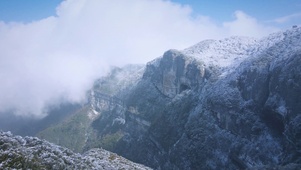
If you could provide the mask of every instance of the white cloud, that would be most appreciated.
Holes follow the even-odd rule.
[[[110,1],[100,0],[66,0],[57,9],[57,15],[38,21],[26,24],[20,23],[8,23],[0,22],[0,101],[0,111],[16,108],[19,114],[41,116],[47,104],[56,104],[62,101],[68,101],[79,102],[83,100],[85,92],[91,85],[94,79],[104,74],[109,65],[122,65],[126,63],[145,63],[161,55],[165,51],[171,48],[182,49],[207,38],[221,38],[232,35],[257,36],[263,36],[274,30],[261,24],[255,19],[239,11],[235,13],[235,19],[220,26],[212,21],[211,17],[205,16],[192,17],[192,9],[169,1],[157,0],[114,0]]]
[[[273,27],[263,25],[258,22],[257,19],[254,18],[248,15],[241,11],[237,11],[234,13],[235,19],[236,20],[228,22],[224,22],[223,25],[225,29],[226,32],[231,35],[245,36],[249,36],[258,38],[276,31],[279,30]]]
[[[300,13],[296,13],[289,15],[277,18],[269,22],[274,22],[280,24],[286,23],[296,19],[299,19],[300,21],[301,17],[301,13],[299,12]],[[298,25],[300,23],[299,21]]]

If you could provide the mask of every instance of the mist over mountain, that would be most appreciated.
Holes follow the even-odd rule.
[[[295,27],[288,30],[274,33],[260,39],[236,36],[218,40],[206,40],[181,51],[171,50],[165,52],[163,56],[151,61],[145,65],[129,65],[125,67],[114,68],[106,75],[96,81],[89,93],[89,102],[75,113],[64,120],[37,133],[39,137],[67,147],[78,152],[83,152],[93,148],[101,147],[114,152],[136,162],[158,169],[294,169],[301,168],[300,137],[301,121],[300,117],[301,71],[301,27]]]
[[[10,2],[16,15],[24,14],[16,5],[19,1],[0,1],[0,165],[0,169],[150,169],[179,170],[212,169],[216,170],[225,169],[301,169],[301,52],[300,1],[263,2],[255,1],[244,2],[226,1],[218,3],[209,1],[155,0],[62,0],[52,15],[39,20],[30,19],[22,22],[15,22],[11,20],[1,20]],[[26,1],[29,8],[21,5],[22,9],[39,10],[40,7],[28,5],[34,1]],[[41,5],[46,5],[48,1],[40,1]]]
[[[27,136],[34,136],[39,132],[44,129],[49,127],[62,121],[82,107],[83,106],[79,104],[63,103],[58,106],[52,108],[48,108],[49,110],[47,116],[41,119],[38,119],[30,117],[17,115],[8,112],[0,114],[0,129],[3,131],[9,131],[14,132],[12,133],[16,135]]]
[[[219,24],[215,23],[214,19],[204,15],[194,15],[191,7],[168,1],[154,0],[156,1],[143,0],[117,1],[119,2],[92,0],[65,0],[57,7],[56,14],[40,20],[25,23],[0,21],[0,78],[2,82],[0,86],[0,113],[12,113],[16,115],[38,118],[42,118],[50,112],[49,108],[58,106],[62,103],[86,103],[86,91],[92,87],[94,80],[107,74],[111,65],[122,66],[126,64],[143,64],[161,55],[170,48],[183,49],[201,40],[212,38],[218,39],[234,35],[260,37],[280,29],[268,26],[242,11],[234,11],[233,19]]]

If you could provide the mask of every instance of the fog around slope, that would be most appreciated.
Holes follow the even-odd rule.
[[[0,22],[0,78],[2,82],[0,86],[0,112],[5,112],[9,110],[18,115],[40,117],[47,115],[47,105],[57,105],[62,102],[85,102],[85,94],[95,79],[106,73],[111,65],[121,66],[128,63],[145,63],[161,55],[168,49],[183,49],[205,39],[219,39],[235,35],[257,37],[261,37],[278,30],[278,29],[261,23],[242,11],[234,11],[233,21],[226,21],[221,24],[215,23],[214,19],[209,16],[193,16],[191,7],[167,1],[159,0],[150,1],[146,0],[115,1],[93,0],[65,0],[58,6],[56,16],[51,16],[42,20],[26,23]]]

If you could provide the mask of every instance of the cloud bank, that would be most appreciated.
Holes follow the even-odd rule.
[[[254,18],[241,11],[234,12],[233,20],[222,23],[215,23],[213,19],[208,16],[192,16],[192,10],[189,6],[185,6],[168,1],[158,0],[115,0],[111,1],[101,0],[65,0],[57,8],[57,15],[29,23],[5,23],[0,21],[0,112],[12,110],[19,115],[41,117],[46,114],[45,108],[49,105],[56,105],[63,101],[74,102],[81,102],[85,100],[85,93],[91,86],[95,79],[105,74],[110,65],[123,65],[129,63],[145,63],[161,55],[168,49],[183,49],[205,39],[218,39],[234,35],[261,37],[278,29],[263,25]]]
[[[297,13],[296,13],[289,15],[278,18],[275,19],[270,22],[274,22],[280,24],[289,22],[296,19],[299,21],[300,21],[301,17],[301,12]]]

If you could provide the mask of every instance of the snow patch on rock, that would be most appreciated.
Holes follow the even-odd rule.
[[[4,132],[0,131],[0,169],[85,169],[102,170],[113,169],[111,170],[120,169],[140,169],[138,170],[151,169],[142,165],[134,163],[118,155],[103,149],[94,149],[90,150],[82,155],[78,153],[75,153],[70,150],[66,148],[55,145],[44,140],[41,140],[35,137],[26,137],[14,136],[9,132]]]

